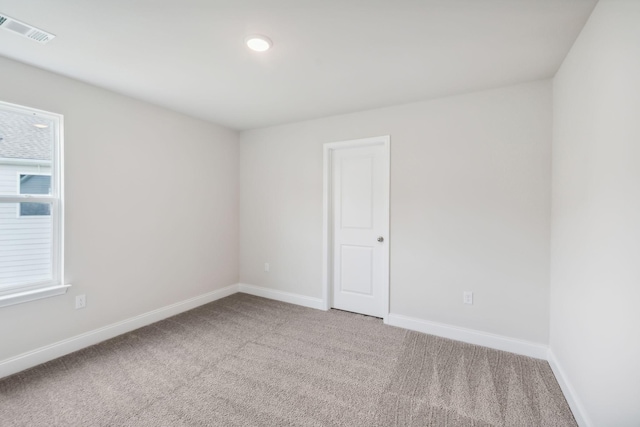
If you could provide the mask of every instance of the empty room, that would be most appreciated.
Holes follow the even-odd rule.
[[[0,5],[0,426],[640,426],[640,267],[640,0],[112,0],[1,0]]]

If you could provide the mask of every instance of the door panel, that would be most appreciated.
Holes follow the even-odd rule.
[[[373,175],[373,157],[365,156],[367,157],[352,157],[342,158],[340,164],[342,169],[340,173],[341,180],[339,181],[341,198],[340,202],[341,208],[341,225],[342,229],[350,228],[371,229],[373,224],[372,212],[373,190],[372,173]]]
[[[341,272],[340,282],[341,288],[341,292],[347,292],[365,295],[369,296],[373,296],[373,251],[371,247],[342,245],[341,250],[341,260],[340,258]]]

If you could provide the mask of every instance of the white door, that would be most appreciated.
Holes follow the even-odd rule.
[[[334,144],[330,152],[331,171],[330,188],[331,240],[330,273],[332,285],[333,307],[340,309],[378,317],[386,317],[388,313],[389,250],[389,136]]]

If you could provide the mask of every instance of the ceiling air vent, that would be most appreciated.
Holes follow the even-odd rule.
[[[43,44],[46,43],[56,36],[39,29],[4,15],[0,14],[0,28],[10,31]]]

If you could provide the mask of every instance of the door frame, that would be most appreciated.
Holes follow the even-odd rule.
[[[333,207],[331,202],[333,193],[332,186],[332,154],[335,150],[376,145],[383,145],[383,162],[385,166],[383,173],[384,193],[384,217],[383,224],[385,229],[382,233],[386,240],[383,251],[383,257],[387,260],[384,275],[382,294],[384,311],[383,312],[383,322],[387,323],[389,312],[390,278],[390,207],[390,135],[381,136],[336,142],[323,144],[323,259],[322,270],[323,274],[322,281],[322,306],[325,311],[331,309],[333,296],[333,282],[332,278],[333,268],[333,225],[331,212]]]

